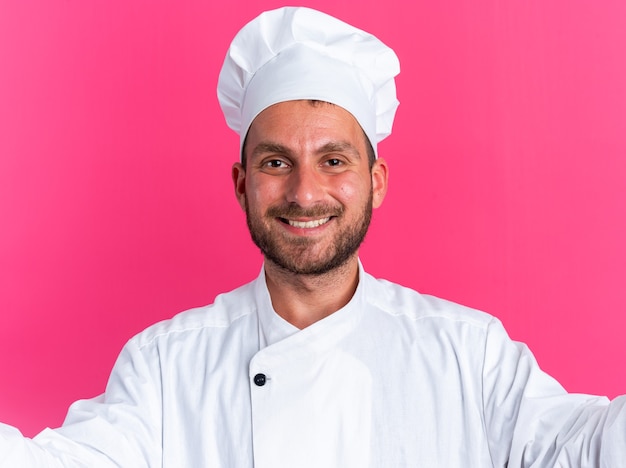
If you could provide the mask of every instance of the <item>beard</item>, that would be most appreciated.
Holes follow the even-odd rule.
[[[340,227],[330,246],[320,246],[317,239],[305,237],[293,237],[284,232],[274,232],[271,227],[271,223],[277,218],[319,218],[329,216],[337,222],[342,223],[345,207],[320,206],[305,209],[293,204],[270,207],[264,216],[250,210],[247,198],[245,203],[247,223],[253,242],[257,245],[266,259],[288,272],[304,275],[322,275],[344,265],[357,251],[364,239],[370,224],[372,213],[373,195],[371,189],[368,199],[362,208],[355,222]],[[269,226],[264,222],[263,218],[270,220]]]

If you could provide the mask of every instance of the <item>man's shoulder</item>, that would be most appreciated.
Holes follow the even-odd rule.
[[[433,320],[445,322],[461,322],[482,328],[485,328],[496,319],[490,314],[473,308],[428,294],[423,294],[413,289],[384,279],[380,279],[367,275],[367,283],[366,293],[368,302],[388,314],[394,316],[402,317],[412,321]]]
[[[250,282],[231,291],[218,295],[212,304],[193,308],[179,313],[169,319],[158,322],[145,329],[133,338],[137,346],[141,347],[159,338],[174,335],[186,334],[213,329],[217,331],[228,329],[255,312],[254,289],[254,282]]]

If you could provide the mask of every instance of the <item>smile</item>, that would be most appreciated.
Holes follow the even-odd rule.
[[[285,220],[290,226],[300,228],[315,228],[327,223],[331,219],[330,217],[321,218],[316,220],[305,221]]]

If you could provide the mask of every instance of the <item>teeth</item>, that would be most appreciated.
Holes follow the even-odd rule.
[[[313,228],[317,227],[326,223],[330,220],[330,216],[325,218],[321,218],[321,219],[303,222],[300,221],[288,220],[288,222],[291,226],[299,228]]]

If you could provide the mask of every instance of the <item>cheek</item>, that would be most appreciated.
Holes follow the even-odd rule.
[[[351,177],[341,182],[341,183],[338,187],[338,192],[343,204],[359,204],[361,200],[366,198],[369,193],[371,183],[369,179],[365,179],[358,177]]]
[[[354,201],[357,197],[357,191],[356,191],[354,186],[350,184],[343,184],[340,188],[340,192],[342,200],[345,202]]]
[[[248,203],[254,205],[260,209],[262,209],[274,203],[279,199],[281,191],[278,183],[270,179],[270,180],[257,181],[251,180],[246,187],[246,192],[248,195]]]

